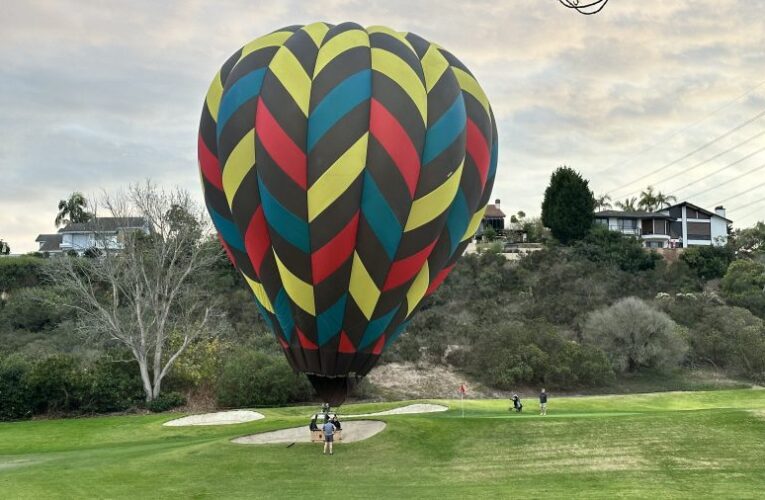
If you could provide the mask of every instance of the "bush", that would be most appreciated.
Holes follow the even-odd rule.
[[[223,407],[250,407],[264,405],[282,405],[292,402],[302,402],[311,398],[311,387],[305,377],[294,373],[282,356],[273,356],[254,351],[242,349],[232,353],[224,364],[216,384],[218,403]]]
[[[682,360],[688,349],[687,343],[682,337],[676,323],[666,314],[653,308],[638,298],[628,297],[607,308],[592,312],[587,317],[583,330],[583,336],[586,342],[603,350],[608,356],[614,369],[619,372],[635,372],[643,368],[665,369],[676,367]]]
[[[107,357],[98,360],[89,367],[87,367],[88,381],[87,391],[82,404],[81,411],[88,413],[98,413],[124,411],[141,403],[145,397],[142,382],[138,374],[137,362],[133,360],[128,361],[114,360]]]
[[[721,283],[722,294],[728,303],[746,308],[759,317],[765,318],[765,264],[757,261],[743,260],[737,260],[730,265]]]
[[[9,357],[7,358],[0,358],[0,421],[4,421],[30,418],[34,412],[33,403],[29,395],[25,381],[26,375],[29,369],[29,363],[17,357]]]
[[[146,407],[151,411],[157,413],[167,411],[182,406],[186,404],[186,398],[180,393],[173,391],[167,391],[169,392],[162,393],[156,398],[146,403]]]
[[[686,263],[700,278],[705,280],[718,279],[723,277],[733,259],[733,251],[727,247],[704,246],[702,247],[691,247],[687,249],[681,254],[680,259]]]
[[[32,399],[34,411],[37,414],[52,412],[74,412],[80,409],[87,390],[88,385],[78,360],[68,355],[55,355],[34,363],[26,376],[26,383]]]
[[[644,249],[641,242],[635,237],[627,236],[615,231],[611,231],[606,227],[595,225],[583,240],[576,242],[575,247],[575,253],[593,262],[613,264],[622,270],[633,273],[653,269],[658,261],[663,259],[656,252],[649,252]]]
[[[64,319],[68,311],[61,302],[60,290],[50,287],[31,287],[20,289],[11,293],[6,305],[0,310],[0,314],[13,329],[24,329],[33,332],[37,332],[56,325]]]

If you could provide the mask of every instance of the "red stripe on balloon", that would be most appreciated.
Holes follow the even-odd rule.
[[[254,268],[259,278],[260,276],[262,263],[268,250],[269,250],[271,243],[264,214],[262,205],[259,205],[252,217],[244,237],[244,242],[247,253]]]
[[[264,148],[279,167],[298,185],[305,190],[307,185],[307,165],[305,153],[296,145],[279,124],[261,98],[258,104],[256,119],[256,132]]]
[[[337,270],[352,254],[355,246],[359,215],[358,210],[349,222],[333,239],[316,251],[312,253],[311,260],[314,285],[321,282]]]
[[[338,348],[338,353],[351,354],[357,352],[353,344],[350,339],[344,331],[341,331],[340,336],[340,340]]]
[[[406,283],[413,278],[422,268],[436,243],[435,239],[431,244],[411,256],[393,262],[383,288],[384,292],[402,285]]]
[[[374,355],[380,355],[382,352],[384,348],[385,344],[385,335],[382,335],[377,342],[374,347],[372,351],[373,356]]]
[[[318,348],[317,344],[308,339],[299,328],[296,328],[300,345],[305,349],[310,350],[317,350]]]
[[[236,264],[235,259],[228,244],[227,244],[223,238],[220,233],[217,233],[218,240],[219,240],[228,258],[232,264],[236,267]]]
[[[198,157],[201,171],[204,177],[214,186],[219,190],[223,190],[222,181],[222,174],[218,160],[212,153],[205,144],[201,135],[198,135]]]
[[[408,188],[411,197],[413,199],[420,171],[420,156],[407,133],[398,121],[380,102],[373,98],[370,107],[370,132],[382,146],[391,158],[402,175]]]
[[[467,119],[467,125],[466,148],[468,153],[472,158],[479,172],[482,190],[485,185],[487,179],[490,161],[490,156],[489,147],[485,138],[476,124],[471,119]]]
[[[426,295],[429,295],[436,291],[454,267],[453,263],[452,265],[448,267],[441,270],[436,276],[430,284],[426,292]]]

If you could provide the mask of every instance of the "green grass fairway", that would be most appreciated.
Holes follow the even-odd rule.
[[[524,415],[509,414],[507,400],[465,401],[465,415],[462,419],[459,401],[446,401],[452,410],[437,414],[376,417],[389,423],[385,431],[366,441],[338,446],[334,457],[322,456],[320,445],[235,445],[228,441],[235,436],[305,424],[312,407],[265,410],[266,419],[252,423],[215,427],[165,428],[160,424],[179,415],[126,416],[26,422],[0,424],[0,498],[248,498],[439,498],[736,498],[762,498],[765,493],[765,390],[732,390],[726,391],[562,398],[551,396],[548,417],[535,415],[536,402],[526,399]],[[406,403],[346,406],[342,410],[349,413],[383,410]]]

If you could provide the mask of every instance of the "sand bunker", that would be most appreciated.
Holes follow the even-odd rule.
[[[307,425],[304,426],[250,435],[237,438],[231,441],[240,444],[271,444],[306,443],[311,441],[311,436]],[[380,421],[350,421],[342,424],[342,443],[354,442],[367,439],[377,434],[385,429],[387,423]]]
[[[227,425],[243,423],[263,419],[264,415],[258,412],[247,410],[233,410],[231,411],[226,411],[211,413],[192,415],[166,422],[162,425],[167,426],[189,426],[212,425]]]
[[[449,407],[436,404],[427,404],[417,403],[419,404],[414,404],[379,412],[364,414],[345,415],[345,417],[358,417],[379,416],[392,415],[411,414],[430,413],[447,411]]]

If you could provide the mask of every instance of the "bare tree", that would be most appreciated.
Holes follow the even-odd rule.
[[[114,196],[104,195],[103,209],[94,220],[96,240],[88,258],[70,257],[59,259],[50,268],[51,277],[72,292],[71,306],[78,312],[78,330],[89,338],[114,341],[128,348],[138,363],[147,401],[151,401],[160,395],[162,382],[178,358],[195,339],[216,334],[224,323],[198,279],[222,256],[220,246],[211,243],[208,219],[183,190],[165,191],[148,182],[131,186],[127,192]],[[119,231],[119,221],[138,216],[145,222],[143,230]],[[112,218],[100,217],[106,211]]]

